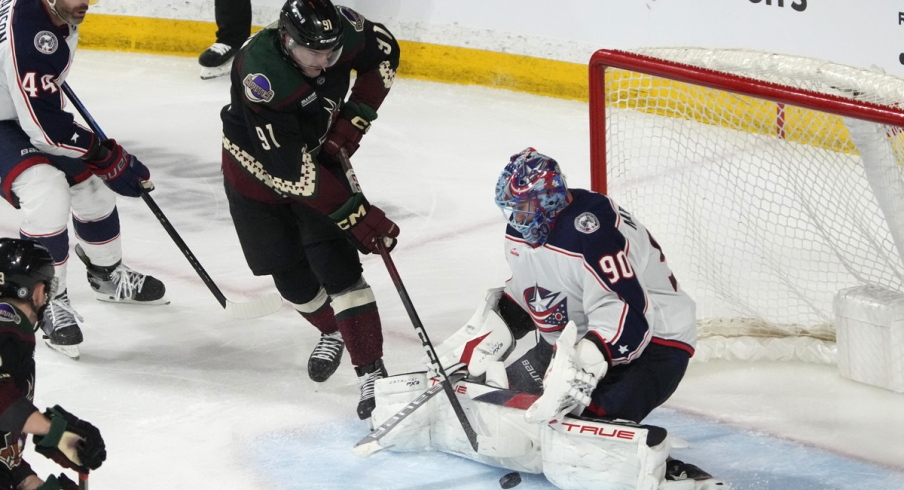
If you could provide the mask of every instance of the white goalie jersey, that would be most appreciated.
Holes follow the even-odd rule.
[[[657,242],[644,226],[607,196],[582,189],[571,189],[573,201],[560,212],[545,244],[535,248],[509,225],[506,233],[505,254],[513,274],[505,287],[505,293],[530,314],[535,325],[546,342],[553,344],[569,321],[574,321],[578,329],[578,338],[588,338],[598,346],[612,365],[627,363],[639,356],[650,342],[681,348],[693,355],[696,342],[696,311],[694,301],[682,291]]]

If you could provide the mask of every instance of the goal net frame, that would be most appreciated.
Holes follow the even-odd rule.
[[[593,54],[589,64],[589,109],[590,125],[591,189],[608,195],[610,189],[607,162],[607,144],[611,136],[607,132],[607,111],[609,107],[606,83],[607,71],[614,69],[735,94],[776,103],[775,119],[776,136],[782,139],[786,107],[796,107],[870,122],[893,128],[904,128],[904,109],[858,99],[856,92],[851,96],[822,93],[788,85],[779,84],[742,75],[674,61],[650,55],[657,49],[636,51],[600,50]],[[700,357],[708,358],[777,359],[791,359],[834,363],[834,338],[814,338],[805,334],[799,336],[777,337],[753,339],[743,338],[741,347],[729,345],[735,340],[719,335],[709,339],[700,338],[703,343],[710,342]],[[672,263],[682,258],[670,256],[668,248],[664,251]],[[895,240],[899,252],[904,246],[901,240]],[[707,50],[717,54],[721,50]],[[651,232],[656,235],[657,230],[653,228]],[[615,200],[621,204],[616,193]],[[668,48],[674,51],[683,48]],[[754,342],[755,346],[743,342]],[[727,52],[740,50],[722,50]]]

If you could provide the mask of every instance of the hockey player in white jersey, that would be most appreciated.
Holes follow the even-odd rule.
[[[537,361],[543,369],[561,332],[570,321],[576,325],[578,365],[594,376],[586,382],[565,380],[561,386],[551,386],[548,378],[542,397],[528,412],[535,421],[552,420],[581,404],[587,416],[616,418],[639,422],[673,393],[684,373],[696,343],[695,302],[681,290],[656,240],[637,219],[607,196],[581,189],[568,189],[556,161],[529,148],[514,156],[497,183],[496,202],[508,218],[504,251],[513,275],[506,284],[502,302],[513,302],[518,306],[505,309],[527,312],[539,333]],[[566,386],[583,387],[577,397],[569,396]]]
[[[478,451],[472,451],[443,400],[430,401],[422,413],[413,412],[413,422],[431,426],[428,432],[406,432],[404,423],[379,446],[417,450],[425,445],[517,471],[540,472],[562,489],[694,489],[727,487],[695,466],[671,458],[665,429],[641,424],[643,419],[671,396],[682,379],[696,343],[695,302],[682,291],[655,239],[636,218],[607,196],[582,189],[569,189],[556,161],[529,148],[513,156],[497,182],[495,201],[508,220],[503,249],[513,274],[504,287],[491,292],[467,325],[436,349],[444,367],[464,363],[470,377],[455,390],[471,400],[464,403],[478,432]],[[391,379],[378,383],[375,425],[389,419],[411,395],[401,395],[415,380],[404,383]]]
[[[98,299],[104,301],[149,304],[167,303],[164,285],[157,279],[132,270],[122,264],[120,229],[115,193],[134,198],[151,188],[148,169],[113,140],[100,140],[92,131],[76,122],[72,114],[63,110],[64,100],[61,87],[69,71],[78,40],[78,26],[85,19],[91,0],[0,0],[0,194],[9,204],[22,211],[21,236],[38,241],[50,251],[55,263],[59,289],[41,326],[49,346],[75,359],[79,354],[78,346],[83,340],[80,324],[81,318],[73,309],[68,299],[66,269],[69,253],[68,221],[71,212],[74,231],[79,243],[74,248],[87,266],[88,280]]]

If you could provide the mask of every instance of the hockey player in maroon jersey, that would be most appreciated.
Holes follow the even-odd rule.
[[[49,476],[45,481],[40,479],[22,457],[27,434],[34,434],[36,451],[63,466],[83,473],[100,467],[106,456],[105,444],[99,432],[93,425],[77,418],[57,405],[42,414],[33,404],[35,383],[34,338],[35,326],[47,312],[54,280],[54,262],[48,250],[34,241],[0,237],[0,366],[0,490],[75,490],[78,486],[64,474]]]
[[[375,250],[375,237],[388,237],[392,247],[399,228],[360,193],[353,193],[337,158],[341,150],[353,156],[390,89],[399,61],[399,46],[391,34],[380,24],[372,23],[347,7],[335,6],[328,0],[290,0],[283,6],[278,23],[252,36],[235,56],[232,71],[231,103],[223,109],[223,171],[231,215],[248,265],[255,275],[271,275],[280,294],[322,334],[307,364],[311,380],[325,382],[338,368],[344,348],[348,350],[360,384],[359,418],[368,419],[373,408],[373,381],[386,375],[382,359],[382,330],[374,294],[364,279],[357,249],[366,254]],[[358,73],[347,100],[353,69]]]
[[[48,346],[73,358],[79,358],[78,346],[83,340],[79,317],[70,303],[67,290],[67,264],[70,249],[68,222],[71,216],[77,242],[76,254],[86,263],[89,283],[100,301],[143,304],[167,303],[163,282],[122,265],[120,226],[116,205],[116,194],[131,197],[151,188],[148,169],[114,140],[100,140],[92,131],[76,122],[72,114],[63,110],[65,100],[60,89],[69,72],[78,40],[78,28],[89,8],[89,0],[0,0],[0,161],[0,194],[9,204],[23,211],[19,235],[39,241],[50,250],[55,262],[59,289],[41,326]]]

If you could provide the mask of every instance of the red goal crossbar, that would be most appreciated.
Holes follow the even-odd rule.
[[[616,68],[734,93],[769,100],[781,104],[786,104],[861,119],[892,126],[904,127],[904,112],[897,108],[789,87],[750,78],[618,50],[599,50],[592,55],[589,65],[589,87],[591,186],[594,191],[607,193],[606,160],[606,136],[605,111],[606,97],[605,76],[606,68]]]

